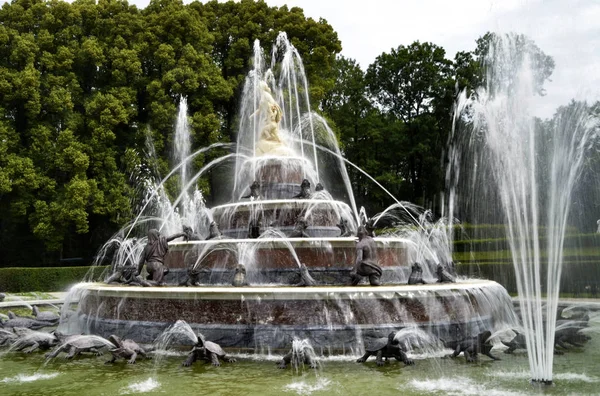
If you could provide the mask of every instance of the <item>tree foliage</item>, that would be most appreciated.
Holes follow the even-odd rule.
[[[18,265],[20,261],[54,263],[61,257],[91,256],[102,242],[132,216],[131,200],[135,193],[128,174],[140,161],[134,153],[144,152],[147,131],[151,131],[160,170],[165,171],[172,140],[174,119],[180,96],[187,97],[194,146],[199,147],[234,138],[234,119],[242,80],[247,70],[254,39],[270,44],[281,29],[288,29],[288,35],[305,57],[316,105],[331,84],[328,80],[331,61],[341,49],[337,35],[327,22],[306,18],[300,8],[270,7],[261,1],[193,3],[185,6],[181,0],[153,0],[143,11],[123,0],[76,0],[71,3],[55,0],[15,0],[3,4],[0,12],[0,142],[0,265]],[[210,192],[210,179],[199,181],[206,192]],[[200,157],[196,165],[201,165],[211,157]]]
[[[300,7],[271,7],[261,0],[191,2],[187,5],[181,0],[152,0],[143,11],[123,0],[13,0],[0,8],[0,143],[0,266],[37,263],[52,264],[64,257],[90,257],[104,240],[133,216],[131,203],[137,193],[129,173],[141,164],[149,131],[155,148],[158,170],[165,174],[173,141],[173,125],[180,97],[187,97],[194,149],[215,143],[235,140],[236,120],[244,76],[249,71],[255,39],[267,48],[283,30],[302,56],[310,88],[311,105],[328,119],[338,137],[344,156],[366,172],[348,168],[357,201],[372,213],[392,203],[392,199],[365,174],[369,174],[396,197],[432,207],[443,186],[442,152],[451,126],[453,100],[458,89],[473,90],[486,81],[483,60],[496,36],[487,34],[479,39],[473,52],[459,52],[451,62],[441,47],[425,41],[400,46],[380,55],[365,71],[353,60],[340,56],[341,41],[326,20],[307,18]],[[539,91],[550,75],[555,63],[526,37],[517,35],[514,42],[533,53]],[[216,189],[217,178],[206,178],[197,182],[206,193]],[[216,152],[197,157],[195,165],[200,167],[221,153]]]

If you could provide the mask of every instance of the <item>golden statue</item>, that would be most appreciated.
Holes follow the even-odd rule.
[[[261,97],[258,109],[253,115],[259,113],[261,117],[260,121],[263,126],[260,132],[259,140],[256,146],[256,156],[264,155],[285,156],[293,155],[292,150],[281,139],[279,132],[279,124],[282,118],[282,110],[272,95],[271,90],[265,81],[260,81]]]

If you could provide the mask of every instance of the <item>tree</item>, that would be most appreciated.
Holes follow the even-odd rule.
[[[211,54],[214,62],[221,68],[221,74],[231,88],[235,90],[235,94],[226,100],[215,103],[224,117],[223,130],[230,136],[231,140],[235,140],[235,123],[244,79],[250,67],[250,63],[253,56],[253,45],[255,40],[259,40],[262,45],[268,52],[280,31],[285,31],[289,39],[302,56],[310,86],[311,102],[316,109],[326,91],[333,87],[333,78],[331,71],[336,54],[341,51],[341,44],[333,28],[323,19],[317,21],[305,17],[302,9],[295,7],[290,9],[286,6],[280,7],[270,7],[263,1],[248,0],[221,2],[213,0],[204,4],[197,2],[190,4],[189,8],[202,18],[214,40]]]
[[[449,126],[454,87],[452,75],[451,61],[446,60],[444,49],[431,43],[416,42],[408,46],[400,46],[389,53],[382,53],[367,70],[366,77],[369,92],[376,106],[393,126],[389,132],[400,148],[396,155],[396,165],[400,177],[394,182],[403,184],[402,198],[422,204],[432,200],[435,194],[442,190],[441,179],[442,171],[439,164],[442,149],[445,144]]]
[[[529,38],[522,34],[511,33],[504,35],[489,32],[476,40],[477,47],[474,52],[485,73],[483,82],[489,87],[494,87],[500,84],[513,84],[518,73],[524,62],[529,62],[533,72],[534,84],[533,88],[540,95],[546,95],[543,85],[553,72],[555,64],[553,58],[547,55]],[[503,67],[491,67],[501,56],[503,60]]]

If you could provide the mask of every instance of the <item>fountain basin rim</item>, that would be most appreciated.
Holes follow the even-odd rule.
[[[243,287],[219,286],[181,287],[183,286],[151,287],[112,285],[101,283],[80,283],[73,286],[72,291],[77,290],[92,292],[99,296],[133,298],[191,299],[222,300],[238,300],[242,299],[251,300],[305,300],[351,298],[355,297],[379,299],[387,296],[400,296],[410,298],[415,294],[428,293],[444,292],[463,291],[480,288],[501,286],[496,282],[488,280],[467,280],[455,283],[436,283],[421,285],[357,286],[320,286],[308,287],[286,286],[249,286]]]
[[[258,205],[268,206],[295,205],[311,205],[315,204],[340,205],[350,208],[345,202],[331,199],[330,200],[318,199],[295,199],[283,199],[261,200],[260,199],[237,202],[220,205],[213,208],[213,212],[216,209],[223,209],[243,206]]]
[[[313,246],[318,243],[323,244],[323,243],[350,242],[354,244],[358,238],[354,236],[349,237],[319,237],[297,238],[258,238],[254,239],[250,238],[240,239],[231,238],[221,239],[222,238],[216,239],[193,241],[179,241],[169,242],[169,247],[175,247],[195,245],[233,244],[243,243],[262,244],[266,244],[270,243],[275,244],[281,244],[283,248],[287,242],[296,245],[306,244],[308,246]],[[374,237],[375,242],[384,245],[384,246],[391,243],[406,244],[415,244],[414,242],[406,238],[394,237]]]

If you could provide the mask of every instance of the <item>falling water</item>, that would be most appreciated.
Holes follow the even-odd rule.
[[[527,48],[520,47],[514,36],[510,35],[493,40],[487,59],[487,86],[478,90],[472,98],[461,97],[457,107],[455,138],[457,151],[451,151],[450,162],[455,175],[446,177],[457,184],[459,170],[471,169],[470,179],[460,174],[464,184],[475,188],[469,188],[469,192],[480,199],[487,186],[494,186],[494,191],[498,195],[504,212],[506,229],[515,270],[532,379],[537,382],[551,384],[556,316],[563,254],[562,250],[574,185],[578,181],[586,152],[594,140],[597,121],[589,116],[587,106],[581,103],[574,103],[559,109],[548,127],[538,127],[532,115],[532,101],[535,89],[535,72],[532,66],[532,57]],[[473,133],[467,135],[467,142],[458,142],[460,125],[467,125]],[[540,245],[540,226],[545,223],[548,241],[545,252]],[[453,196],[449,201],[451,207],[456,204]],[[467,151],[464,164],[461,151]],[[543,297],[544,291],[547,295],[547,305]]]

